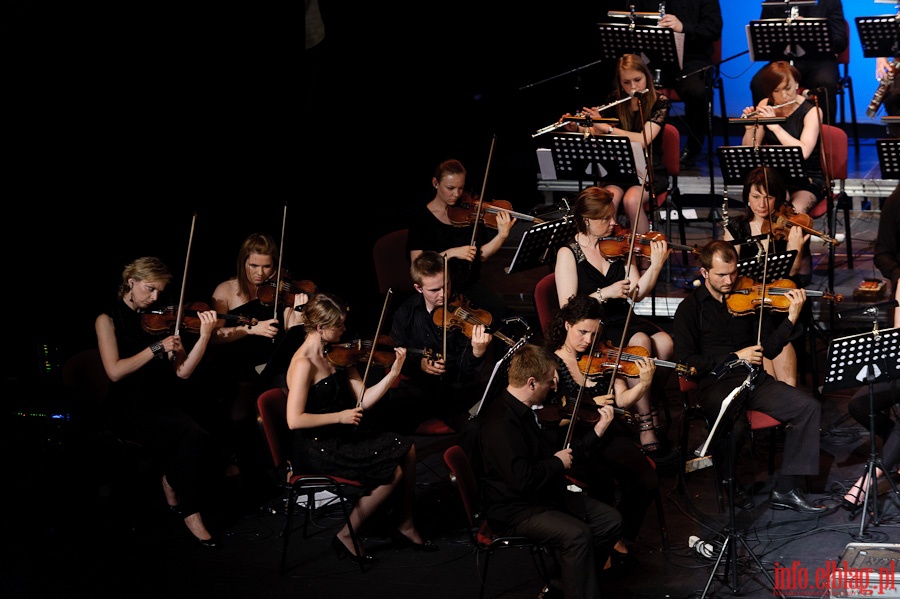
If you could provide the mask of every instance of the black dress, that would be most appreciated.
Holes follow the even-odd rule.
[[[820,161],[820,153],[821,133],[816,140],[816,144],[809,157],[803,160],[803,166],[808,180],[786,180],[785,184],[789,193],[801,190],[810,191],[819,201],[825,198],[825,180]],[[781,125],[783,129],[796,139],[800,139],[803,129],[805,116],[816,106],[810,101],[805,101],[790,115],[786,119]],[[761,145],[778,146],[782,145],[775,134],[766,128]]]
[[[597,288],[609,286],[625,278],[625,263],[624,259],[610,260],[610,267],[605,275],[588,261],[578,242],[574,241],[567,246],[574,253],[578,277],[578,293],[587,295],[596,292]],[[614,342],[618,346],[621,339],[628,312],[628,302],[623,298],[614,298],[606,301],[603,305],[603,321],[602,337]],[[643,332],[651,336],[664,330],[649,320],[632,315],[629,325],[629,339],[634,333]]]
[[[390,432],[378,432],[342,424],[333,424],[320,427],[294,430],[293,439],[295,467],[297,471],[334,475],[362,482],[366,486],[373,487],[388,483],[392,480],[396,469],[413,445],[411,439]],[[337,372],[319,381],[311,387],[307,403],[307,412],[319,414],[332,413],[356,406],[345,369]]]

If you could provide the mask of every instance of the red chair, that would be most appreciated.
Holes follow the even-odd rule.
[[[658,208],[664,208],[668,213],[666,220],[667,231],[666,233],[667,239],[671,240],[671,210],[676,211],[678,216],[679,235],[681,244],[686,245],[686,234],[683,214],[679,203],[680,191],[678,187],[678,177],[680,173],[680,134],[674,125],[667,123],[662,132],[662,160],[671,180],[670,188],[656,196],[656,206],[651,207],[649,201],[644,203],[644,210],[649,212]],[[688,264],[688,256],[687,251],[683,251],[684,264]]]
[[[775,471],[775,437],[777,428],[783,425],[781,422],[767,414],[753,410],[747,410],[746,414],[750,425],[751,447],[755,452],[755,432],[763,430],[769,430],[769,441],[768,472],[769,476],[773,475]]]
[[[468,456],[461,446],[455,444],[444,451],[443,459],[450,473],[451,480],[458,490],[468,533],[478,567],[478,576],[480,584],[480,598],[484,597],[490,558],[498,549],[516,549],[528,551],[532,558],[545,585],[549,585],[550,577],[544,557],[550,551],[540,543],[524,536],[503,536],[495,533],[483,517],[480,502],[477,480]]]
[[[712,75],[713,79],[713,89],[718,90],[718,94],[722,117],[723,117],[722,130],[724,141],[724,145],[729,146],[728,122],[727,119],[726,98],[723,81],[719,67],[722,61],[722,47],[721,38],[713,43],[712,63],[715,68]],[[681,102],[683,101],[678,94],[673,88],[661,88],[657,89],[669,98],[673,102]]]
[[[303,525],[303,539],[308,537],[308,526],[319,508],[316,503],[316,495],[324,490],[333,494],[342,511],[344,521],[348,527],[357,555],[361,555],[361,543],[350,521],[351,506],[347,491],[354,490],[358,493],[364,492],[364,486],[358,481],[327,475],[294,472],[289,456],[291,445],[291,432],[287,424],[286,415],[287,396],[281,388],[275,388],[264,392],[257,398],[257,406],[261,424],[272,458],[275,469],[279,472],[285,497],[285,523],[281,533],[283,540],[280,570],[283,574],[285,567],[287,550],[293,528],[293,516],[297,501],[296,498],[305,496],[305,517]],[[359,564],[361,572],[365,572],[365,565],[361,560]]]
[[[546,339],[546,337],[549,325],[554,315],[560,309],[555,281],[555,273],[551,272],[540,279],[535,286],[534,293],[534,303],[542,333]]]
[[[809,216],[814,219],[826,216],[826,233],[833,235],[836,229],[835,210],[842,210],[844,219],[846,251],[848,268],[853,270],[853,259],[850,212],[852,205],[852,200],[845,191],[845,185],[848,174],[848,138],[846,132],[839,127],[822,124],[820,135],[820,142],[822,150],[822,167],[827,179],[832,182],[838,181],[839,190],[836,194],[830,189],[825,198],[813,207],[809,212]],[[830,263],[829,268],[833,271],[834,265]],[[829,256],[833,260],[833,252],[829,252]]]
[[[408,234],[408,229],[402,229],[388,233],[377,239],[373,247],[373,260],[380,293],[385,295],[388,290],[407,292],[413,290],[413,282],[409,271],[410,265],[409,256],[406,250],[406,245]]]

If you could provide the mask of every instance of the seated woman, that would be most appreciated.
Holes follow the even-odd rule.
[[[631,227],[639,233],[646,233],[649,229],[649,223],[644,211],[644,206],[650,199],[650,181],[655,195],[660,194],[667,190],[669,182],[668,173],[662,160],[662,133],[672,104],[665,95],[657,93],[650,70],[639,55],[625,54],[618,60],[614,80],[614,91],[607,99],[609,103],[629,98],[630,100],[614,106],[615,114],[601,115],[597,107],[584,107],[582,111],[593,119],[616,117],[619,121],[618,127],[603,123],[594,123],[588,131],[576,123],[566,123],[565,129],[571,131],[582,131],[596,135],[612,135],[623,136],[640,145],[650,157],[647,166],[652,168],[652,179],[648,175],[644,184],[635,184],[631,182],[606,180],[606,187],[612,195],[616,214],[622,205]],[[642,173],[638,174],[643,180],[648,173]]]
[[[850,400],[848,411],[855,420],[868,429],[870,425],[870,400],[874,411],[874,431],[870,431],[882,440],[882,463],[891,473],[900,471],[896,469],[900,462],[900,427],[896,426],[890,414],[891,408],[900,402],[900,382],[887,380],[873,384],[871,397],[868,383],[860,388]],[[842,499],[840,506],[849,511],[852,519],[862,506],[866,491],[869,487],[869,481],[865,474],[859,477]],[[900,327],[900,307],[894,308],[893,327]],[[895,290],[894,299],[900,301],[900,285]],[[876,468],[876,477],[881,478],[883,474],[882,469]],[[870,498],[870,502],[876,498]]]
[[[729,219],[726,223],[724,237],[725,241],[735,241],[739,259],[744,260],[768,251],[774,255],[793,250],[798,251],[789,274],[798,287],[806,287],[810,278],[800,275],[804,258],[809,251],[809,234],[805,234],[799,226],[787,227],[778,224],[778,219],[787,199],[787,192],[782,178],[776,169],[768,167],[759,167],[752,170],[746,178],[743,190],[743,198],[747,206],[747,215]],[[764,368],[771,376],[792,386],[797,386],[797,359],[796,350],[789,342],[774,360],[764,359]]]
[[[413,520],[412,502],[414,497],[416,456],[415,447],[410,439],[393,433],[372,431],[360,426],[365,409],[371,408],[397,380],[406,356],[406,348],[395,348],[396,357],[390,369],[379,382],[367,388],[355,365],[337,369],[325,355],[326,344],[340,341],[348,309],[338,298],[319,292],[306,305],[304,310],[306,337],[292,358],[287,375],[287,422],[294,435],[294,464],[308,472],[329,474],[360,481],[371,490],[359,498],[350,516],[354,530],[360,530],[366,519],[396,492],[399,501],[398,528],[394,536],[395,544],[414,548],[420,551],[433,551],[438,547],[423,539]],[[373,557],[362,553],[363,547],[355,547],[346,524],[333,539],[332,544],[339,559],[347,556],[356,563],[372,561]]]
[[[822,113],[812,101],[808,101],[798,93],[800,72],[786,61],[775,61],[760,70],[760,79],[765,97],[756,107],[746,107],[743,111],[743,116],[755,112],[761,118],[785,117],[785,122],[757,125],[752,120],[748,120],[742,142],[744,146],[795,146],[801,148],[806,180],[785,181],[792,208],[796,213],[806,214],[826,195],[826,184],[820,161],[820,125],[822,121]],[[812,271],[811,259],[807,256],[804,260],[800,274],[811,275]]]
[[[612,402],[619,408],[630,408],[650,386],[655,368],[654,362],[643,359],[636,361],[639,373],[636,384],[630,388],[621,376],[615,380],[612,394],[608,394],[611,370],[601,368],[597,376],[585,376],[584,371],[593,372],[594,368],[582,369],[579,362],[587,356],[602,327],[600,316],[603,308],[591,296],[574,294],[555,316],[548,330],[546,345],[557,356],[558,392],[572,405],[580,395],[580,405],[587,406]],[[573,465],[573,476],[590,483],[587,490],[590,495],[616,508],[621,513],[624,522],[622,538],[618,540],[612,553],[612,562],[624,562],[628,551],[628,544],[636,540],[646,512],[656,495],[659,483],[656,473],[651,464],[633,440],[625,418],[621,416],[610,424],[599,445],[591,454],[589,463]],[[618,483],[619,495],[617,502],[615,483]]]
[[[625,324],[629,324],[624,346],[639,346],[647,350],[649,356],[668,361],[673,353],[673,341],[669,334],[650,320],[633,316],[629,319],[629,298],[637,302],[648,296],[654,287],[670,251],[665,241],[651,241],[650,265],[641,273],[632,260],[626,273],[627,256],[614,258],[606,255],[600,248],[599,240],[609,235],[615,226],[615,209],[610,190],[592,185],[578,195],[573,206],[573,214],[577,232],[571,241],[557,250],[555,273],[559,305],[564,305],[573,294],[587,295],[603,305],[604,337],[618,346],[626,333]],[[651,391],[648,387],[635,404],[639,423],[641,444],[649,456],[658,461],[671,457],[663,448],[657,435],[660,424],[651,400]],[[652,393],[660,401],[665,401],[665,387],[669,372],[655,378]],[[636,381],[628,379],[628,386],[636,385]]]

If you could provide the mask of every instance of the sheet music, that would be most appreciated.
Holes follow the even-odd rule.
[[[685,36],[684,32],[673,32],[673,36],[675,41],[679,70],[683,69],[684,40]]]
[[[720,410],[714,423],[710,429],[708,436],[702,446],[695,451],[696,457],[704,457],[709,455],[708,450],[713,439],[718,426],[724,417],[729,406],[745,387],[742,384],[733,390],[723,401],[721,405]]]
[[[640,184],[644,183],[646,172],[646,161],[642,143],[640,142],[630,141],[635,164],[637,176]],[[663,135],[661,131],[659,135]]]

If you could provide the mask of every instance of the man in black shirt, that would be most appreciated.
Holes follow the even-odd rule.
[[[819,474],[819,428],[821,407],[809,392],[772,378],[762,368],[763,357],[771,359],[778,355],[797,324],[806,296],[805,289],[792,289],[784,294],[790,301],[788,314],[773,331],[771,326],[759,333],[759,317],[732,314],[725,301],[737,279],[737,254],[730,241],[713,240],[701,248],[699,258],[705,284],[695,290],[679,305],[674,318],[674,361],[697,369],[701,405],[710,423],[715,421],[725,398],[746,381],[750,368],[757,373],[744,401],[744,407],[765,413],[787,425],[784,451],[781,469],[769,499],[771,508],[793,510],[807,514],[821,514],[827,507],[810,504],[799,487],[800,477]],[[731,474],[724,471],[728,456],[725,435],[717,432],[717,440],[710,445],[714,464],[724,480]],[[747,428],[747,420],[742,413],[733,418],[733,452]],[[731,502],[742,508],[752,507],[752,501],[739,486]],[[727,428],[732,425],[731,420],[721,422],[719,426]]]
[[[559,447],[557,425],[546,431],[539,423],[535,410],[540,408],[549,392],[557,387],[557,360],[546,348],[526,343],[511,356],[508,377],[508,386],[488,407],[479,428],[477,448],[472,462],[477,464],[486,518],[497,533],[527,536],[555,549],[561,570],[560,581],[565,598],[596,599],[601,596],[598,576],[614,544],[622,532],[622,517],[616,509],[583,493],[568,492],[566,474],[575,460],[584,459],[595,448],[614,417],[611,404],[598,408],[599,420],[589,431],[576,437],[570,447]]]

